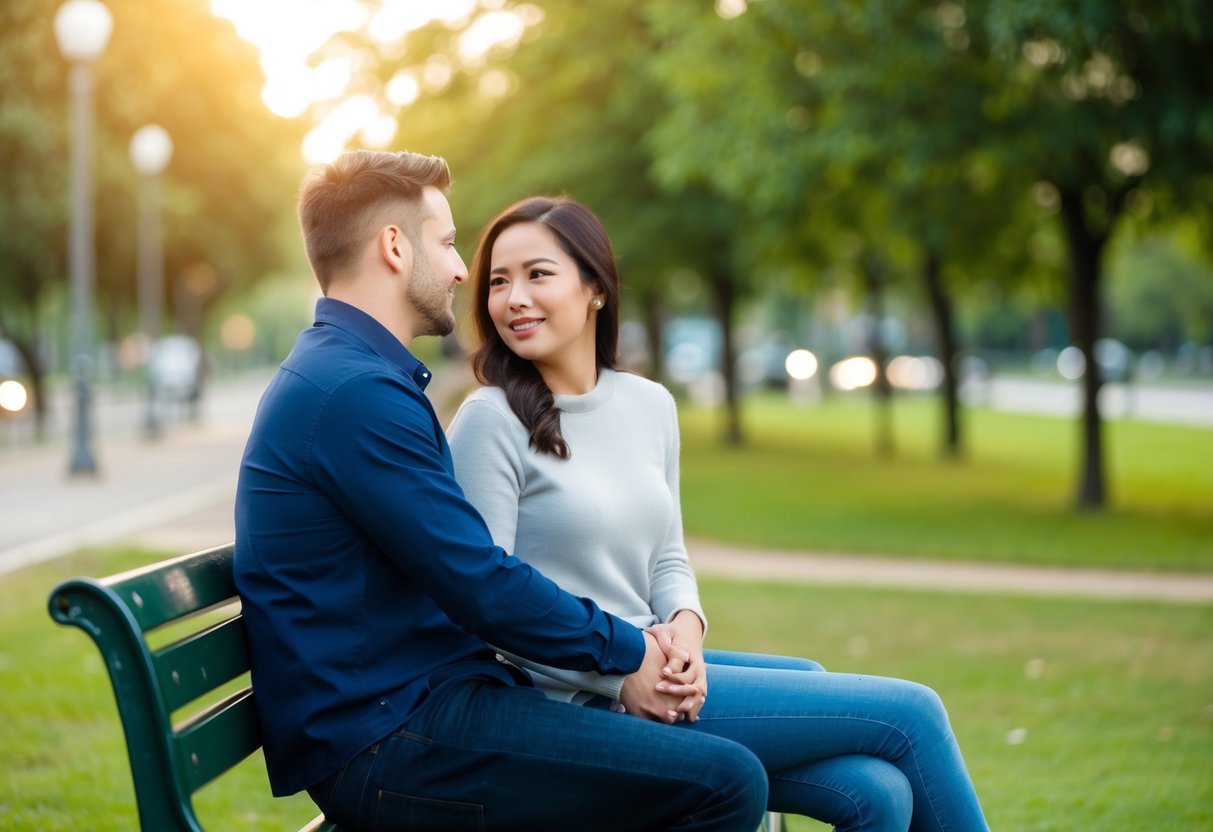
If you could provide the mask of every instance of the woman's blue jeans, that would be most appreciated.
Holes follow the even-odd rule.
[[[536,689],[468,679],[440,684],[400,729],[364,751],[346,766],[307,790],[329,819],[354,832],[400,830],[529,830],[570,829],[615,832],[650,830],[754,832],[767,803],[767,775],[758,759],[745,747],[730,740],[594,708],[553,701]]]
[[[822,672],[819,664],[802,659],[707,650],[708,696],[696,723],[678,723],[683,730],[731,739],[754,751],[768,771],[771,810],[814,817],[847,832],[906,832],[980,832],[988,829],[943,705],[933,689],[911,682],[881,677]]]

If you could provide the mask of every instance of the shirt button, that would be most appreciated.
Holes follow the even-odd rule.
[[[382,706],[386,707],[388,703],[386,699],[380,699],[379,701],[379,705]]]

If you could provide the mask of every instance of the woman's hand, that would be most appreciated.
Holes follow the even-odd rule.
[[[666,678],[662,675],[670,658],[660,645],[656,635],[646,630],[645,637],[646,652],[641,668],[624,678],[620,694],[620,701],[626,713],[661,722],[670,723],[677,721],[682,699],[687,695],[678,688],[661,690]]]
[[[678,695],[682,698],[675,710],[679,718],[685,717],[689,721],[696,721],[707,695],[707,680],[706,667],[703,656],[703,629],[701,619],[691,610],[680,610],[671,622],[654,625],[646,630],[655,636],[658,644],[667,657],[666,665],[662,670],[662,681],[655,687],[660,692]]]

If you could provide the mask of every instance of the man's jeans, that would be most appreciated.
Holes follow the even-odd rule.
[[[583,830],[698,830],[754,832],[767,803],[767,778],[761,762],[741,744],[702,732],[686,731],[607,710],[550,701],[538,690],[460,679],[440,685],[399,730],[360,754],[350,764],[308,790],[329,819],[351,830],[540,830],[569,828]]]
[[[738,741],[756,754],[769,772],[770,809],[814,817],[834,824],[840,832],[911,830],[915,832],[979,832],[989,830],[941,701],[931,689],[911,682],[881,677],[821,672],[816,662],[775,656],[707,651],[708,695],[697,722],[676,725],[686,733],[708,734]]]

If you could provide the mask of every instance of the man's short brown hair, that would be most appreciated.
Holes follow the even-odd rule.
[[[404,151],[395,152],[356,150],[344,153],[331,163],[314,169],[304,180],[298,200],[298,215],[308,259],[322,291],[326,292],[335,275],[354,266],[368,241],[383,225],[393,221],[407,224],[405,231],[411,240],[416,240],[423,217],[420,210],[422,190],[429,185],[445,191],[450,185],[449,167],[443,158]]]

